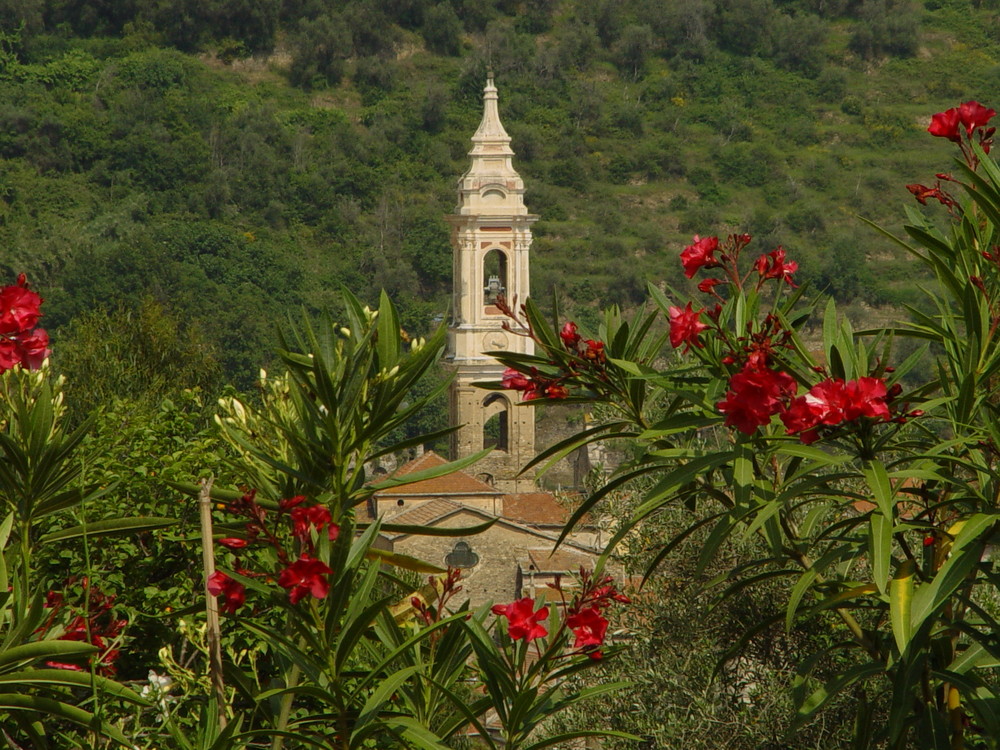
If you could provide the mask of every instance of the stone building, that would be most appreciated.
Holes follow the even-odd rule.
[[[544,596],[557,575],[565,577],[583,567],[592,568],[598,559],[601,540],[599,532],[585,523],[555,550],[556,542],[572,510],[551,494],[542,492],[505,494],[465,472],[455,472],[444,476],[420,481],[377,493],[370,501],[367,514],[380,517],[386,526],[381,535],[379,547],[411,556],[444,567],[460,568],[462,572],[463,599],[468,598],[473,607],[493,602],[509,601],[524,596]],[[392,475],[398,477],[440,466],[447,462],[434,452],[429,452],[401,467]],[[434,528],[473,529],[488,523],[492,525],[476,533],[445,537],[422,534],[421,530]]]
[[[531,226],[539,217],[529,213],[524,203],[524,183],[513,167],[510,139],[499,118],[497,91],[491,73],[485,86],[483,119],[472,138],[471,166],[458,183],[458,205],[451,216],[454,280],[453,318],[449,327],[447,365],[455,373],[450,392],[450,421],[458,427],[451,446],[452,458],[463,458],[492,446],[492,451],[469,470],[380,491],[371,500],[366,512],[387,525],[378,541],[382,547],[439,565],[463,569],[462,590],[473,606],[545,594],[549,582],[585,567],[592,568],[600,555],[600,532],[584,522],[556,550],[556,543],[572,510],[550,493],[539,491],[530,475],[519,476],[520,469],[535,456],[535,409],[517,406],[510,393],[478,389],[474,383],[500,380],[504,368],[489,352],[502,351],[532,354],[532,341],[504,330],[505,317],[495,302],[500,295],[512,302],[528,297]],[[430,451],[394,471],[396,478],[445,464],[445,459]],[[434,528],[470,529],[490,525],[479,533],[445,537],[421,534],[419,530]]]

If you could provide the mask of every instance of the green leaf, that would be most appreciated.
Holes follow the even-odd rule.
[[[879,510],[891,525],[894,517],[894,494],[889,477],[882,462],[877,460],[872,460],[867,462],[864,468],[864,472],[867,482],[873,493]]]
[[[814,568],[810,568],[801,575],[789,594],[789,600],[786,608],[785,623],[786,632],[790,632],[797,612],[799,603],[812,584],[815,580],[818,574]]]
[[[841,692],[855,683],[882,673],[884,665],[874,662],[853,666],[814,691],[802,704],[799,708],[796,717],[792,723],[788,733],[789,737]]]
[[[131,750],[135,746],[116,727],[106,724],[89,712],[60,701],[40,696],[32,696],[21,694],[0,694],[0,709],[40,713],[66,720],[96,732],[110,739]]]
[[[527,746],[524,750],[541,750],[545,748],[568,743],[568,746],[580,746],[574,741],[587,737],[604,738],[615,737],[635,742],[641,742],[643,738],[635,735],[615,730],[578,730],[548,737],[543,740]]]
[[[381,491],[447,475],[456,472],[461,471],[477,462],[491,453],[492,449],[488,448],[469,456],[435,467],[402,475],[397,477],[390,477],[380,482],[369,485],[370,490]]]
[[[445,569],[411,556],[370,547],[365,554],[366,559],[374,560],[418,573],[429,574],[444,573]]]
[[[39,544],[47,544],[58,541],[64,541],[85,536],[100,537],[137,533],[170,527],[178,524],[179,520],[163,517],[133,517],[125,518],[108,519],[71,527],[44,535],[39,540]]]
[[[91,689],[95,687],[102,692],[113,695],[129,702],[148,706],[152,704],[131,689],[113,680],[97,675],[93,675],[88,672],[78,672],[70,670],[54,668],[50,669],[31,669],[10,673],[0,674],[0,685],[27,685],[31,684],[60,686]]]
[[[913,633],[913,625],[911,619],[911,612],[914,584],[915,564],[913,560],[907,559],[899,565],[889,587],[890,618],[893,635],[900,654],[905,654]]]
[[[892,561],[892,521],[881,514],[872,514],[869,519],[869,545],[873,578],[875,584],[881,593],[885,595]]]
[[[0,668],[19,662],[28,662],[56,657],[62,658],[88,655],[97,652],[97,648],[89,644],[64,640],[43,640],[13,647],[0,652]]]
[[[499,519],[491,519],[481,524],[464,527],[434,527],[422,525],[412,525],[383,523],[380,527],[381,531],[399,534],[409,534],[423,536],[446,537],[458,537],[478,535],[489,529]],[[359,529],[367,528],[367,524],[358,524]]]

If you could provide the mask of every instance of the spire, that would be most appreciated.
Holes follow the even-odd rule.
[[[514,153],[510,145],[511,139],[501,123],[498,110],[498,94],[493,79],[493,72],[489,70],[483,96],[484,106],[482,119],[471,140],[474,147],[468,152],[472,162],[468,170],[458,182],[459,201],[455,211],[456,215],[480,214],[485,215],[528,215],[523,202],[524,183],[512,165]]]
[[[478,129],[472,138],[473,148],[468,154],[474,158],[483,155],[513,155],[510,145],[510,137],[505,130],[500,120],[498,109],[498,93],[493,81],[494,75],[491,69],[487,74],[487,83],[483,94],[484,106],[484,113]]]

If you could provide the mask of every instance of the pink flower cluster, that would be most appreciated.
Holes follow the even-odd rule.
[[[690,301],[684,308],[669,307],[670,339],[673,348],[685,347],[685,354],[692,347],[703,347],[699,334],[713,327],[730,350],[721,360],[722,365],[740,367],[730,378],[725,398],[715,405],[725,417],[725,424],[749,435],[779,415],[789,434],[799,435],[801,442],[810,443],[818,439],[821,426],[833,427],[865,417],[880,421],[890,420],[888,401],[892,396],[882,378],[864,377],[848,382],[830,377],[797,398],[798,383],[790,374],[774,368],[775,352],[790,346],[791,334],[777,316],[770,315],[734,342],[717,326],[721,308],[694,310]],[[795,286],[792,276],[799,269],[796,262],[787,260],[785,250],[780,247],[758,257],[749,272],[741,275],[738,262],[740,254],[752,239],[748,234],[732,235],[723,243],[716,237],[694,237],[694,241],[681,252],[680,259],[686,275],[690,279],[702,268],[721,268],[725,278],[708,278],[698,283],[699,290],[725,300],[716,292],[717,285],[729,283],[736,291],[743,289],[755,273],[757,290],[770,279]],[[703,313],[711,324],[702,321]]]
[[[769,423],[772,416],[784,410],[797,388],[795,380],[787,373],[776,371],[765,365],[748,361],[744,367],[730,378],[728,391],[724,400],[717,403],[716,407],[726,418],[725,422],[727,426],[733,426],[745,434],[752,434],[756,429]]]
[[[339,537],[339,526],[333,523],[329,509],[321,505],[305,506],[306,497],[296,496],[279,502],[278,520],[286,516],[290,522],[292,535],[298,544],[299,554],[294,560],[277,533],[275,525],[269,522],[268,513],[255,499],[255,492],[251,491],[229,506],[230,511],[248,519],[245,525],[246,537],[230,537],[219,539],[217,543],[237,554],[232,567],[240,575],[259,578],[264,575],[245,568],[241,563],[238,553],[256,542],[264,542],[275,550],[281,567],[277,583],[288,592],[289,599],[294,605],[309,595],[319,599],[325,598],[330,590],[328,577],[333,571],[316,556],[316,535],[325,529],[328,540],[333,541]],[[207,578],[206,586],[211,595],[223,598],[222,611],[233,615],[246,601],[245,586],[222,571],[217,571]]]
[[[522,392],[522,400],[528,401],[540,398],[563,399],[570,395],[566,382],[585,368],[601,373],[607,361],[604,342],[591,339],[585,339],[579,334],[577,324],[568,320],[563,326],[559,335],[565,351],[570,357],[568,362],[564,364],[564,373],[556,377],[550,377],[540,374],[535,367],[527,375],[513,368],[505,368],[501,383],[504,388]]]
[[[996,126],[989,126],[989,122],[997,114],[994,109],[986,107],[973,99],[958,106],[933,115],[927,131],[934,136],[943,138],[958,144],[967,165],[973,170],[977,169],[979,161],[978,155],[971,146],[976,141],[984,153],[989,155],[996,130]],[[939,174],[933,187],[920,184],[909,184],[905,187],[921,204],[926,205],[928,200],[936,200],[946,207],[953,217],[958,218],[958,203],[953,196],[941,187],[942,181],[956,181],[949,174]]]
[[[847,382],[841,379],[828,379],[814,386],[805,394],[794,399],[780,417],[789,434],[799,434],[801,442],[809,444],[818,439],[820,426],[835,426],[865,417],[881,421],[890,420],[890,413],[886,401],[888,393],[884,379],[872,377],[863,377]]]
[[[20,274],[17,279],[17,283],[0,289],[0,373],[10,369],[17,365],[30,369],[37,369],[48,355],[49,338],[44,330],[36,327],[41,316],[40,307],[43,300],[38,294],[30,290],[24,274]]]
[[[725,278],[712,277],[701,280],[698,285],[699,291],[715,296],[718,300],[724,301],[715,289],[718,285],[729,283],[739,290],[747,283],[753,273],[757,274],[756,286],[758,290],[768,280],[783,281],[794,288],[793,274],[799,269],[796,261],[786,261],[786,253],[782,246],[758,257],[749,273],[741,275],[738,263],[741,252],[752,240],[749,234],[733,234],[722,244],[718,237],[701,237],[695,234],[692,244],[684,248],[680,256],[685,275],[692,279],[700,269],[721,269]],[[695,311],[690,302],[683,308],[672,306],[668,309],[670,329],[669,333],[671,345],[676,349],[683,345],[685,354],[693,347],[702,348],[700,334],[711,327],[702,320],[703,313],[710,319],[716,318],[720,310],[718,305],[712,310],[700,309]]]
[[[116,645],[128,621],[114,617],[113,608],[116,596],[103,593],[97,586],[92,586],[86,576],[80,579],[72,578],[67,581],[68,586],[79,582],[82,586],[84,607],[78,607],[63,632],[57,639],[87,643],[97,648],[98,652],[94,658],[97,672],[105,676],[112,676],[115,672],[115,662],[120,653]],[[51,611],[45,623],[38,631],[47,631],[61,612],[67,605],[64,593],[50,590],[46,597],[45,607]],[[49,661],[45,664],[50,667],[75,671],[84,671],[84,667],[74,663]]]
[[[629,603],[629,598],[617,591],[610,576],[595,578],[588,570],[580,569],[581,587],[570,603],[566,603],[561,583],[550,584],[563,598],[563,605],[567,616],[560,628],[568,628],[574,635],[573,648],[595,659],[603,657],[600,649],[604,644],[609,623],[601,612],[614,602]],[[529,641],[549,635],[544,621],[549,617],[549,607],[544,605],[535,610],[534,602],[529,596],[508,604],[492,606],[492,612],[508,619],[508,634],[511,639]]]
[[[932,135],[945,138],[951,141],[962,144],[963,140],[961,132],[964,128],[966,138],[971,141],[974,134],[978,134],[981,145],[985,153],[989,153],[990,147],[996,128],[992,127],[987,128],[988,123],[997,114],[994,109],[985,107],[976,101],[972,100],[964,103],[959,106],[933,115],[927,131]]]

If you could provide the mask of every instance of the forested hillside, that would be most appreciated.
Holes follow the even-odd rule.
[[[99,343],[140,360],[143,345],[184,374],[185,368],[245,383],[267,359],[273,328],[289,311],[330,309],[342,284],[369,298],[382,286],[400,303],[406,327],[419,333],[447,308],[451,261],[446,222],[478,118],[486,68],[495,70],[504,118],[538,223],[533,258],[533,295],[543,297],[554,289],[582,323],[598,305],[641,303],[646,281],[687,284],[673,258],[694,233],[751,232],[766,244],[783,244],[801,264],[799,276],[847,303],[881,306],[910,302],[917,282],[906,263],[857,216],[892,226],[909,200],[904,184],[924,179],[941,154],[925,133],[927,114],[970,98],[996,105],[1000,67],[1000,6],[996,0],[674,0],[440,0],[184,0],[0,0],[0,272],[9,279],[22,270],[46,298],[46,320],[58,353]],[[111,343],[116,331],[139,326],[149,334]]]

